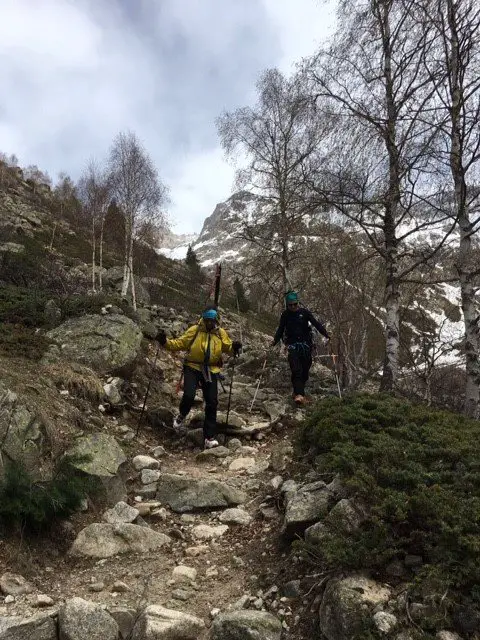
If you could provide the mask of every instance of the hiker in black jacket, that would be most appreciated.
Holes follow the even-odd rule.
[[[286,310],[281,314],[280,322],[271,346],[274,347],[282,338],[288,349],[288,358],[292,374],[291,378],[293,387],[294,401],[298,404],[305,404],[305,385],[309,376],[309,371],[312,364],[312,325],[329,341],[330,337],[322,323],[318,321],[308,309],[299,306],[298,296],[296,292],[291,291],[286,294]]]

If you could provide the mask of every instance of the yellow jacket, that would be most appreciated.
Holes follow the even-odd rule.
[[[165,346],[168,351],[187,351],[185,362],[189,367],[200,371],[205,363],[205,356],[209,339],[210,339],[210,356],[208,362],[209,368],[212,373],[220,373],[222,353],[230,354],[233,352],[232,347],[232,342],[224,328],[218,327],[209,333],[206,331],[204,321],[200,320],[199,324],[189,327],[183,335],[175,339],[168,339]]]

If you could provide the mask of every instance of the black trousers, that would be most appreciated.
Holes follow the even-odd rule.
[[[184,390],[179,409],[180,413],[184,418],[189,413],[194,403],[197,386],[200,386],[202,390],[205,404],[204,437],[210,439],[216,437],[217,427],[216,418],[217,414],[218,398],[218,374],[211,374],[211,381],[206,381],[201,371],[198,371],[188,366],[184,366]]]
[[[305,395],[305,385],[309,377],[309,373],[312,363],[312,352],[310,346],[301,344],[302,345],[288,347],[288,359],[292,374],[291,377],[294,395]]]

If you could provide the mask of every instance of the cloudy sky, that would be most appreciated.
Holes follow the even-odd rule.
[[[211,213],[216,203],[227,198],[232,192],[233,170],[224,159],[215,127],[215,119],[220,113],[253,102],[256,77],[266,68],[276,66],[287,73],[301,57],[312,52],[331,30],[334,18],[332,5],[318,0],[0,0],[0,151],[17,154],[21,165],[36,164],[54,178],[63,170],[78,178],[88,158],[104,159],[116,132],[129,129],[137,134],[154,160],[164,181],[170,186],[172,201],[170,216],[176,232],[186,233],[200,230],[204,218]]]

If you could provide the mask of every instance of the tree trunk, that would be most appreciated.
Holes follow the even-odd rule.
[[[386,351],[380,390],[390,392],[394,390],[398,375],[399,335],[399,327],[400,309],[398,285],[389,268],[390,273],[387,276],[385,305],[386,309]]]
[[[394,85],[392,69],[392,48],[390,26],[390,16],[391,2],[377,3],[378,14],[382,27],[384,60],[383,65],[387,119],[385,133],[385,143],[389,161],[388,190],[386,195],[384,219],[386,275],[385,297],[386,317],[386,349],[382,380],[380,390],[393,392],[398,377],[400,308],[399,301],[399,285],[397,275],[397,241],[396,236],[397,214],[401,200],[400,187],[400,167],[397,140],[397,116]]]
[[[447,54],[447,61],[450,73],[451,112],[451,141],[450,166],[455,188],[455,206],[460,232],[457,266],[461,292],[461,304],[464,317],[465,333],[466,379],[464,412],[467,416],[478,418],[480,410],[480,335],[479,316],[475,298],[475,289],[473,279],[473,272],[477,266],[473,255],[471,239],[472,230],[467,202],[467,194],[466,173],[464,165],[462,136],[465,101],[461,75],[461,46],[457,31],[457,9],[453,0],[448,0],[447,9],[449,32],[449,50]]]
[[[281,261],[282,280],[284,289],[284,293],[292,289],[292,282],[290,276],[290,260],[288,242],[288,238],[282,241],[282,263]]]
[[[95,216],[93,213],[92,224],[92,291],[95,292],[96,288],[96,237],[95,220]]]
[[[129,220],[127,220],[127,215],[125,218],[125,243],[124,256],[123,279],[121,293],[122,298],[125,298],[127,296],[128,288],[130,277],[130,255],[131,249],[133,242],[133,231]]]
[[[480,337],[479,314],[475,298],[475,288],[469,268],[473,266],[473,261],[471,243],[471,227],[467,216],[460,218],[460,239],[458,267],[461,293],[461,304],[464,318],[465,334],[466,378],[464,413],[469,417],[480,418]]]
[[[52,232],[52,236],[49,249],[51,252],[53,249],[55,235],[57,227],[57,221],[55,221],[54,226]]]
[[[100,226],[99,250],[99,290],[102,291],[103,289],[103,273],[102,275],[103,267],[103,247],[104,235],[105,215],[105,211],[103,211]]]
[[[131,281],[132,301],[132,306],[134,311],[137,311],[136,294],[133,266],[133,246],[131,252],[130,250],[129,269]]]

